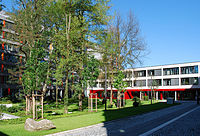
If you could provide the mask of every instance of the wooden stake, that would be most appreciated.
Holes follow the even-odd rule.
[[[90,110],[90,95],[89,93],[88,102],[88,113]]]
[[[93,93],[91,93],[91,113],[93,110],[93,99],[92,96],[93,98]]]
[[[97,111],[97,92],[96,94],[96,113]]]
[[[42,120],[43,118],[43,111],[44,113],[43,108],[43,94],[41,98],[42,110]]]
[[[28,103],[27,96],[25,96],[26,100],[26,116],[28,113]]]
[[[32,96],[33,100],[33,119],[35,119],[35,99],[34,95]]]

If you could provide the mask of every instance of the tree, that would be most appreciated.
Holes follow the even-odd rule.
[[[131,12],[130,12],[125,21],[122,18],[119,14],[116,14],[110,22],[108,26],[106,31],[104,31],[103,36],[100,43],[101,50],[100,51],[103,55],[103,59],[101,60],[105,63],[101,63],[106,67],[108,67],[108,77],[110,78],[111,88],[110,104],[112,105],[112,90],[114,77],[114,73],[117,73],[117,71],[122,70],[129,67],[133,67],[137,62],[141,62],[141,58],[145,49],[145,45],[144,41],[141,37],[138,23],[136,19]]]
[[[125,22],[119,14],[116,15],[115,20],[112,26],[113,28],[114,35],[113,40],[114,38],[114,43],[118,45],[116,52],[117,52],[117,56],[116,60],[117,66],[118,69],[122,69],[130,67],[133,67],[136,62],[141,62],[141,58],[144,52],[145,48],[145,43],[143,39],[141,38],[140,31],[139,27],[138,22],[134,16],[132,12],[130,12],[127,17]]]
[[[16,0],[18,7],[18,8],[14,10],[14,14],[11,14],[11,19],[15,21],[14,25],[15,35],[15,39],[18,43],[19,48],[20,52],[21,53],[25,55],[25,67],[26,69],[21,68],[21,73],[23,73],[22,80],[22,85],[24,90],[25,96],[29,95],[30,96],[36,93],[40,90],[40,92],[44,95],[46,90],[41,87],[46,85],[49,80],[48,77],[49,70],[47,70],[49,62],[48,64],[45,58],[47,55],[47,48],[49,44],[48,39],[48,35],[44,31],[48,31],[45,26],[44,21],[45,16],[46,12],[46,7],[48,7],[48,2],[50,2],[50,0],[46,0],[42,1],[35,0],[29,1],[31,0]]]
[[[88,56],[87,64],[84,68],[82,73],[80,73],[80,74],[82,78],[82,82],[81,82],[83,86],[81,87],[86,88],[88,87],[88,84],[92,90],[93,88],[96,83],[96,81],[99,75],[99,73],[100,69],[99,71],[100,66],[99,68],[100,65],[98,60],[93,57],[95,56]],[[81,109],[79,110],[82,110],[82,101],[80,101],[80,105]],[[81,98],[80,95],[79,98]]]
[[[113,92],[113,88],[114,72],[118,71],[117,70],[115,58],[117,58],[117,54],[116,52],[117,48],[117,44],[116,46],[114,39],[113,41],[114,34],[113,30],[110,25],[110,27],[106,32],[103,38],[104,38],[103,41],[102,46],[101,50],[102,48],[103,57],[102,61],[103,61],[102,63],[104,66],[106,70],[105,71],[105,75],[107,75],[110,80],[111,89],[110,96],[110,105],[114,104],[113,103],[112,100]]]
[[[86,62],[85,59],[86,53],[85,51],[89,45],[88,44],[88,43],[92,44],[92,42],[89,42],[88,39],[89,36],[94,39],[95,38],[99,35],[101,26],[106,24],[106,18],[105,16],[107,12],[108,6],[105,4],[109,1],[105,0],[101,1],[88,0],[84,1],[74,0],[68,0],[62,3],[65,8],[65,13],[64,11],[65,19],[64,17],[65,23],[58,26],[59,30],[56,34],[56,38],[57,44],[59,47],[60,54],[64,59],[63,64],[64,62],[65,76],[65,96],[64,101],[66,106],[65,107],[65,111],[67,114],[68,96],[68,89],[69,85],[68,83],[69,77],[69,73],[72,71],[77,71],[78,73],[82,73],[79,71],[83,71],[84,63]],[[92,45],[89,46],[92,47]]]
[[[127,86],[127,82],[122,80],[125,78],[123,77],[125,77],[122,71],[118,71],[117,74],[117,75],[114,80],[114,86],[117,90],[118,93],[117,98],[117,107],[120,108],[121,108],[121,101],[120,103],[121,96],[121,92],[124,91],[125,93],[125,89]]]
[[[158,81],[155,79],[153,79],[153,75],[151,73],[151,78],[149,83],[148,84],[149,88],[150,86],[151,92],[151,105],[153,102],[153,98],[155,98],[155,89],[157,89],[159,85]]]
[[[80,74],[83,69],[87,59],[87,52],[84,51],[88,48],[97,49],[96,46],[96,39],[101,35],[108,20],[107,16],[107,12],[110,7],[106,4],[110,1],[108,0],[103,0],[99,1],[93,0],[87,0],[83,1],[79,0],[59,0],[55,1],[51,0],[45,0],[41,1],[35,0],[17,0],[20,9],[15,10],[15,14],[12,19],[16,21],[15,27],[17,35],[16,38],[21,43],[20,47],[20,51],[24,53],[26,57],[26,64],[29,60],[36,59],[36,58],[32,56],[33,50],[37,50],[36,48],[40,49],[37,44],[45,50],[43,51],[48,51],[48,46],[51,45],[54,47],[55,51],[53,51],[51,57],[51,53],[47,53],[47,69],[45,75],[46,80],[42,83],[42,92],[45,93],[48,82],[47,82],[50,78],[50,69],[55,70],[53,76],[56,77],[56,82],[57,90],[61,80],[65,79],[64,106],[64,112],[67,113],[68,111],[68,101],[69,81],[70,73],[73,73],[74,70]],[[32,90],[36,86],[33,80],[29,84],[33,85]],[[27,75],[32,74],[28,72],[30,71],[25,71]],[[54,57],[57,61],[51,61]],[[56,64],[53,69],[53,64]],[[92,38],[90,41],[88,37]]]

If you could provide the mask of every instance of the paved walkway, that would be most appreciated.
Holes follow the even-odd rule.
[[[141,115],[131,117],[123,119],[112,121],[91,126],[81,128],[62,132],[48,135],[49,136],[128,136],[132,136],[136,135],[137,136],[149,131],[183,114],[188,111],[197,107],[196,102],[183,102],[183,104],[156,111]],[[179,133],[179,131],[174,131],[174,126],[170,126],[174,123],[172,123],[167,126],[167,131],[165,128],[161,128],[161,129],[153,133],[152,135],[168,135],[170,131],[172,135],[178,135],[175,133]],[[188,127],[182,124],[186,121],[185,120],[190,124],[192,124],[194,119],[190,119],[192,118],[196,118],[200,112],[200,107],[198,110],[199,112],[191,112],[191,114],[186,115],[191,117],[186,119],[184,117],[181,123],[183,127],[184,128]],[[200,124],[200,120],[199,118],[199,123],[196,123],[196,125],[191,126],[191,132],[190,129],[187,131],[183,131],[182,130],[182,134],[186,134],[187,136],[187,132],[190,134],[190,133],[195,134],[200,131],[197,131],[193,129],[197,129],[199,130]],[[178,125],[180,124],[177,123],[176,125],[179,129]],[[182,118],[178,120],[177,121],[179,122]]]
[[[7,119],[13,119],[20,118],[20,117],[8,114],[4,113],[2,113],[3,115],[2,119],[1,117],[0,120]]]
[[[190,113],[176,121],[173,122],[165,127],[160,129],[152,134],[152,136],[199,136],[200,134],[200,105],[195,111]]]

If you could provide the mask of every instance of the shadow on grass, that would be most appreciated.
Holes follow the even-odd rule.
[[[0,130],[0,136],[10,136],[6,134],[1,132]]]
[[[126,123],[130,121],[130,117],[137,115],[139,115],[150,112],[157,110],[159,110],[165,108],[173,106],[165,103],[154,103],[156,104],[148,105],[144,105],[137,107],[129,107],[120,109],[116,109],[104,111],[103,116],[104,114],[105,119],[104,126],[105,129],[106,127],[107,135],[107,136],[116,135],[122,135],[126,134],[125,130],[119,128],[122,127],[123,127],[123,123]],[[106,121],[112,121],[110,120],[115,120],[111,123]],[[118,131],[116,134],[116,130],[118,129]],[[178,104],[174,104],[172,105],[176,105]],[[134,129],[133,127],[133,131],[134,133]],[[133,122],[129,122],[131,123]],[[131,128],[131,124],[130,125]]]

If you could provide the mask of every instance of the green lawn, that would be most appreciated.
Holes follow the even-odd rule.
[[[45,131],[31,132],[24,130],[24,124],[0,124],[0,135],[6,134],[4,135],[21,136],[32,136],[49,134],[72,129],[78,128],[95,124],[112,120],[122,118],[129,116],[141,114],[155,110],[160,110],[158,109],[166,108],[174,105],[168,105],[165,103],[156,103],[152,105],[143,105],[137,108],[129,107],[121,109],[114,109],[106,111],[107,112],[103,111],[102,110],[96,113],[95,112],[91,113],[86,113],[81,115],[71,116],[61,118],[53,119],[52,122],[56,125],[56,129],[49,130]]]

